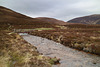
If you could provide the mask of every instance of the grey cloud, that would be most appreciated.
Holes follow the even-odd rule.
[[[43,17],[51,17],[67,21],[68,20],[69,20],[75,17],[87,15],[92,14],[100,13],[99,8],[100,10],[100,3],[99,5],[100,0],[0,0],[1,3],[0,4],[4,6],[12,9],[23,14],[33,17],[40,17],[38,16]]]

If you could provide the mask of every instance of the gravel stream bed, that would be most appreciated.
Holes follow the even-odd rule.
[[[40,37],[31,35],[23,35],[22,37],[28,42],[32,44],[37,47],[37,50],[41,53],[46,56],[52,57],[56,57],[61,59],[60,62],[62,64],[56,65],[51,66],[53,67],[100,67],[100,56],[94,55],[80,51],[67,47],[66,47],[59,43],[57,43],[51,40],[49,40],[45,38]]]

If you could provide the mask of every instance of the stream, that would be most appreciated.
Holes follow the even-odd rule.
[[[41,53],[46,56],[52,57],[56,57],[61,59],[60,62],[60,64],[56,65],[51,66],[53,67],[100,67],[100,56],[95,55],[83,52],[84,51],[80,51],[67,47],[66,47],[59,43],[57,43],[51,40],[49,40],[45,38],[40,37],[31,35],[22,35],[22,36],[24,39],[25,40],[38,48],[36,49]]]

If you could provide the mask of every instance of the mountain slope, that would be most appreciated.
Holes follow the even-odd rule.
[[[45,21],[51,24],[64,25],[68,24],[67,23],[61,20],[54,19],[54,18],[42,17],[40,17],[36,18],[42,21]]]
[[[76,23],[89,24],[100,24],[100,14],[96,14],[92,15],[81,17],[76,18],[68,21],[70,23]]]
[[[37,20],[39,19],[29,17],[16,12],[4,7],[0,6],[0,28],[4,28],[8,27],[15,28],[29,28],[42,27],[53,27],[53,25],[49,23],[45,22],[47,21]]]

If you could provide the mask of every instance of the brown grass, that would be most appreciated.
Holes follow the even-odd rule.
[[[67,46],[81,50],[88,52],[93,53],[100,55],[100,48],[99,50],[100,46],[100,31],[99,33],[100,29],[100,25],[84,25],[86,26],[85,28],[83,24],[83,27],[80,23],[80,26],[78,23],[78,28],[76,24],[71,26],[71,24],[64,26],[68,28],[64,29],[66,28],[62,29],[60,28],[56,28],[56,30],[52,30],[42,31],[35,31],[28,33],[34,35],[39,36],[50,39],[51,40],[53,40],[62,44],[66,46]]]
[[[37,49],[35,49],[37,48],[33,46],[22,39],[22,37],[15,33],[13,33],[7,30],[0,30],[0,67],[51,67],[51,64],[55,62],[58,60],[56,58],[52,58],[46,57],[38,53]],[[50,62],[51,59],[56,59],[56,61],[55,60]]]

